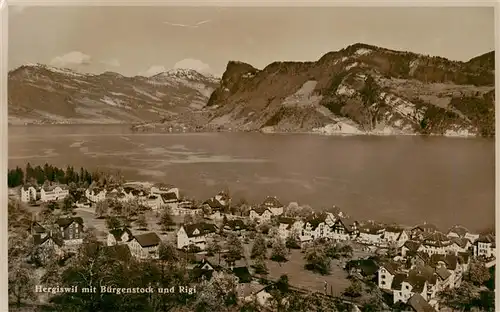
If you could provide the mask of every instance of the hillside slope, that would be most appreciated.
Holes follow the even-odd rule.
[[[207,107],[210,112],[210,127],[249,131],[310,132],[329,133],[414,134],[494,136],[494,53],[490,52],[465,62],[450,61],[444,58],[426,56],[408,52],[395,51],[364,44],[355,44],[339,51],[328,53],[315,62],[275,62],[260,70],[242,62],[230,61],[218,87],[211,95]]]
[[[68,70],[38,64],[22,66],[10,72],[8,76],[8,95],[9,123],[121,123],[142,122],[146,120],[156,120],[182,115],[188,115],[201,109],[205,106],[211,93],[218,85],[218,79],[205,76],[195,71],[179,69],[161,73],[152,77],[127,77],[109,71],[98,75],[83,74]]]

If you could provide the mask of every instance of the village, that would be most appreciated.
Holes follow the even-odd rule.
[[[159,260],[163,243],[174,247],[184,256],[185,266],[204,283],[222,273],[235,275],[238,282],[238,299],[242,301],[255,301],[265,310],[271,299],[270,285],[286,275],[290,286],[299,291],[318,293],[326,296],[340,297],[356,311],[361,311],[357,300],[365,283],[373,283],[385,301],[384,311],[440,311],[444,307],[439,296],[445,290],[458,289],[464,279],[469,278],[471,266],[479,266],[486,271],[494,269],[496,253],[495,236],[491,233],[473,233],[459,224],[445,231],[429,223],[406,227],[369,220],[355,220],[335,205],[319,211],[293,203],[286,206],[273,196],[264,197],[261,204],[252,205],[242,201],[234,204],[228,191],[223,191],[201,202],[197,202],[182,195],[178,188],[162,184],[126,182],[119,184],[98,185],[94,182],[87,188],[70,189],[68,185],[58,183],[27,184],[11,190],[11,199],[17,199],[33,213],[29,234],[41,255],[63,258],[76,253],[83,242],[85,233],[91,230],[106,247],[116,249],[138,260]]]

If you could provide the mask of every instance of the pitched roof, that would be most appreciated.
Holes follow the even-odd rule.
[[[400,233],[404,231],[405,230],[401,227],[397,225],[387,225],[389,226],[385,226],[385,230],[386,232],[395,233]]]
[[[34,235],[33,236],[33,241],[35,245],[41,245],[45,243],[46,241],[51,240],[57,245],[60,247],[64,245],[64,243],[61,239],[54,237],[50,235],[47,235],[42,238],[41,235],[37,234],[36,234]]]
[[[440,267],[436,269],[436,273],[441,279],[445,280],[451,276],[451,274],[447,269],[443,267]]]
[[[262,206],[253,207],[251,210],[255,211],[258,215],[262,215],[266,212],[264,211],[270,211],[268,212],[273,213],[265,206],[260,205]]]
[[[239,283],[247,283],[252,281],[252,276],[249,271],[248,269],[249,268],[245,266],[243,267],[236,267],[232,269],[233,274],[236,275],[239,279]]]
[[[435,273],[435,269],[433,267],[426,265],[422,266],[417,266],[409,271],[409,275],[424,277],[426,280],[428,284],[435,285],[437,280],[437,277]]]
[[[477,242],[486,243],[495,243],[495,236],[491,234],[486,234],[488,235],[481,235],[477,241]]]
[[[468,229],[460,225],[455,225],[449,229],[448,233],[454,233],[458,235],[460,237],[464,237],[469,231]]]
[[[356,268],[361,270],[362,274],[365,276],[370,276],[376,273],[379,269],[379,265],[372,259],[361,259],[359,260],[352,260],[348,262],[346,266],[348,269],[352,268]]]
[[[39,234],[46,233],[47,231],[44,227],[37,222],[36,221],[32,223],[32,229],[34,232]]]
[[[135,239],[143,248],[148,247],[156,246],[160,244],[161,240],[159,236],[154,232],[148,232],[150,233],[146,233],[134,236]]]
[[[426,232],[430,232],[437,231],[438,229],[438,227],[436,225],[428,223],[425,223],[418,225],[412,228],[412,230],[418,230]]]
[[[427,234],[424,238],[423,244],[436,247],[443,247],[451,245],[452,243],[451,239],[444,234],[438,231]]]
[[[282,208],[283,206],[276,197],[274,197],[270,196],[266,198],[262,204],[263,205],[269,208]]]
[[[467,247],[467,244],[471,242],[467,239],[462,237],[460,238],[452,238],[452,242],[457,244],[459,247],[463,248]]]
[[[357,222],[348,217],[346,218],[341,217],[336,220],[335,224],[342,224],[345,229],[350,232],[351,232],[354,230],[354,226],[356,223]]]
[[[413,308],[415,312],[435,312],[436,310],[419,294],[414,294],[408,301],[408,305],[409,305]]]
[[[390,274],[395,275],[399,268],[399,265],[393,262],[383,262],[385,263],[381,263],[380,265],[381,269],[382,267],[386,269]]]
[[[280,224],[285,224],[289,225],[289,226],[294,224],[296,221],[296,219],[287,217],[281,217],[278,219]]]
[[[246,229],[246,226],[244,222],[240,219],[235,219],[233,220],[228,220],[224,226],[226,229],[235,231],[239,230],[243,230]]]
[[[424,276],[418,275],[409,275],[406,281],[413,287],[413,292],[421,293],[424,289],[425,283],[426,283],[426,279]]]
[[[108,232],[113,235],[116,241],[121,241],[121,238],[124,233],[127,233],[129,236],[129,241],[133,239],[133,236],[131,232],[128,228],[123,228],[119,229],[114,229]]]
[[[381,225],[375,223],[369,222],[368,222],[359,226],[359,231],[362,233],[377,235],[383,233],[384,229]]]
[[[391,289],[396,290],[401,290],[401,286],[403,282],[407,279],[407,275],[403,273],[399,273],[394,276],[391,286]]]
[[[188,237],[194,237],[201,236],[212,233],[216,232],[217,228],[214,224],[201,222],[202,223],[197,223],[193,224],[183,225],[184,230],[185,230]],[[199,233],[194,233],[197,229]]]
[[[164,201],[177,201],[178,199],[177,194],[173,192],[169,192],[165,193],[162,193],[161,196]]]
[[[470,254],[467,252],[458,252],[458,260],[460,264],[464,264],[468,263],[470,258]]]
[[[83,225],[83,219],[80,217],[73,217],[69,218],[61,218],[56,220],[56,224],[60,227],[66,228],[74,222],[79,223],[77,224]]]
[[[221,209],[225,207],[221,204],[221,202],[214,198],[211,198],[202,203],[204,204],[202,205],[208,205],[210,208],[215,209]]]
[[[457,266],[458,262],[458,257],[454,255],[447,255],[433,254],[432,256],[431,254],[430,262],[432,266],[436,267],[439,262],[443,262],[446,266],[447,269],[451,270],[455,270]]]
[[[405,242],[403,246],[410,250],[411,251],[416,252],[421,245],[421,243],[416,241],[409,240]]]

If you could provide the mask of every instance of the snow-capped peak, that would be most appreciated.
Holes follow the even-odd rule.
[[[217,80],[217,78],[210,74],[206,73],[201,73],[193,69],[179,68],[174,68],[158,74],[157,74],[151,77],[154,78],[159,78],[164,77],[181,79],[190,80],[202,80],[206,79],[213,80]]]

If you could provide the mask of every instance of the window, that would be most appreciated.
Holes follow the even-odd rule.
[[[387,283],[384,281],[382,281],[381,284],[384,285]]]
[[[385,275],[381,275],[381,278],[384,279],[387,277]]]
[[[409,289],[409,286],[404,287],[407,289]]]

